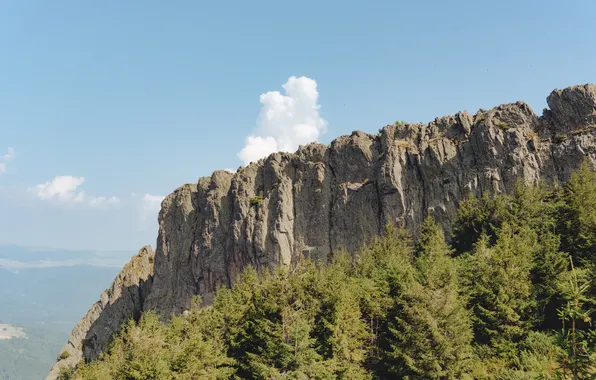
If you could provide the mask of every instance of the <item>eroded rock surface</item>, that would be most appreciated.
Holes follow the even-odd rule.
[[[315,143],[302,147],[295,153],[277,153],[241,169],[235,174],[217,170],[211,177],[200,179],[197,185],[185,185],[164,199],[159,219],[159,233],[156,252],[155,279],[144,309],[155,309],[165,317],[188,308],[191,295],[201,294],[209,301],[218,286],[230,286],[241,270],[248,264],[261,268],[291,263],[301,252],[322,260],[341,246],[356,251],[369,237],[380,233],[388,220],[416,232],[427,213],[432,215],[446,227],[453,221],[459,201],[472,194],[479,195],[485,192],[511,192],[518,177],[531,184],[540,181],[565,181],[586,156],[596,162],[596,85],[584,85],[553,91],[548,98],[549,109],[539,118],[525,102],[506,104],[472,115],[466,112],[439,118],[428,124],[390,125],[374,136],[359,131],[336,139],[328,146]]]
[[[92,305],[88,312],[73,329],[69,337],[68,343],[63,347],[58,360],[45,380],[53,380],[57,378],[62,367],[72,368],[84,358],[88,360],[95,360],[100,353],[104,352],[111,339],[112,335],[119,330],[121,326],[131,318],[139,318],[142,311],[142,306],[151,285],[155,254],[150,246],[144,246],[125,266],[108,289],[101,294],[99,301]]]
[[[116,315],[135,315],[141,310],[154,309],[165,318],[188,309],[192,295],[199,294],[209,303],[218,286],[231,286],[243,267],[250,264],[259,269],[291,264],[301,253],[316,259],[325,259],[341,246],[354,252],[371,236],[381,233],[383,226],[389,221],[415,232],[429,213],[447,228],[454,218],[459,201],[473,194],[480,195],[486,192],[511,192],[518,178],[530,183],[567,179],[586,157],[596,164],[596,85],[583,85],[553,91],[548,98],[549,109],[539,118],[527,103],[519,102],[501,105],[488,111],[481,110],[474,115],[464,112],[436,119],[428,124],[389,125],[373,135],[358,131],[336,139],[328,146],[316,143],[301,147],[296,153],[275,153],[234,173],[218,171],[194,184],[181,186],[163,201],[160,214],[153,281],[146,298],[141,295],[129,304],[131,308]],[[103,342],[123,319],[117,317],[96,334]],[[92,350],[83,350],[85,358],[92,358],[106,345],[98,339]],[[71,338],[74,355],[69,364],[81,358],[81,351],[74,350],[81,338]],[[103,308],[95,305],[91,312],[94,322]],[[85,332],[89,322],[82,320],[79,330]]]

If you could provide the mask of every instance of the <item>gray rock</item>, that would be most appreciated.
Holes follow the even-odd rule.
[[[511,192],[518,178],[532,185],[540,181],[565,181],[586,157],[596,164],[596,85],[583,85],[553,91],[548,98],[549,109],[540,118],[523,102],[507,104],[471,115],[466,112],[439,118],[428,124],[389,125],[373,136],[359,131],[336,139],[328,146],[316,143],[301,147],[294,153],[277,153],[232,173],[220,171],[199,180],[197,185],[184,185],[163,200],[160,216],[153,280],[147,296],[141,306],[134,302],[127,303],[130,309],[120,311],[117,316],[137,314],[139,310],[156,310],[165,320],[188,309],[193,295],[201,295],[206,303],[210,303],[218,286],[231,286],[244,267],[251,265],[261,270],[279,265],[292,265],[302,254],[317,260],[325,260],[342,246],[353,253],[370,238],[381,233],[387,221],[405,227],[415,233],[427,215],[432,215],[447,229],[455,217],[459,201],[473,194],[479,196],[486,192]],[[120,317],[106,317],[101,336],[103,343],[124,319]],[[88,350],[83,350],[84,357],[91,360],[106,344],[97,342]],[[82,320],[80,330],[86,330]]]
[[[518,177],[529,183],[558,180],[564,181],[585,157],[596,160],[596,85],[583,85],[555,91],[547,98],[551,109],[538,118],[527,103],[519,102],[502,105],[487,111],[480,111],[473,116],[465,112],[437,119],[427,125],[411,124],[384,127],[377,136],[358,131],[338,138],[328,146],[314,143],[299,149],[295,154],[277,153],[241,169],[235,174],[217,171],[209,178],[200,179],[197,192],[176,190],[163,204],[156,255],[155,278],[145,308],[156,310],[166,318],[172,313],[180,313],[188,307],[192,294],[202,294],[209,301],[219,285],[230,286],[243,268],[250,264],[260,270],[278,265],[289,265],[304,253],[316,259],[325,259],[341,246],[354,252],[369,238],[380,233],[387,222],[403,225],[415,233],[426,215],[432,215],[447,228],[454,218],[459,201],[471,194],[480,195],[486,192],[511,192]]]
[[[60,371],[63,367],[71,368],[77,365],[82,359],[93,360],[97,358],[99,354],[105,351],[114,333],[118,332],[121,326],[131,318],[139,319],[142,310],[142,306],[151,284],[154,260],[154,253],[151,247],[145,245],[121,271],[108,289],[101,294],[100,300],[93,305],[82,319],[73,329],[69,337],[68,343],[63,347],[61,353],[66,352],[65,358],[60,358],[51,369],[45,380],[52,380],[57,379]]]

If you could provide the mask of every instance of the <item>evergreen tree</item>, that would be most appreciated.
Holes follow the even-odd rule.
[[[279,293],[274,290],[273,282],[280,280],[266,272],[261,274],[260,279],[254,268],[248,268],[242,275],[232,290],[221,290],[213,305],[224,317],[224,333],[228,350],[228,355],[236,361],[236,377],[248,379],[265,378],[279,374],[279,369],[286,368],[291,359],[291,349],[285,342],[283,338],[283,332],[281,310],[279,302]]]
[[[562,275],[559,284],[560,291],[567,302],[559,311],[559,315],[563,323],[563,327],[559,337],[560,344],[564,351],[561,372],[563,376],[575,379],[591,379],[596,377],[596,331],[592,326],[591,315],[593,311],[586,306],[593,302],[589,297],[588,292],[593,274],[584,269],[575,269],[571,259],[571,270]]]
[[[515,219],[511,213],[510,200],[509,196],[505,195],[492,195],[489,193],[484,193],[482,197],[478,198],[472,194],[469,198],[460,202],[457,217],[452,228],[453,244],[457,254],[462,254],[471,251],[476,243],[482,235],[486,235],[491,245],[496,242],[498,231],[502,223]]]
[[[397,298],[394,312],[389,323],[391,351],[387,352],[388,359],[392,362],[390,373],[399,377],[434,379],[458,379],[466,371],[471,355],[471,348],[470,344],[472,337],[470,318],[458,293],[458,286],[454,262],[450,256],[451,252],[445,242],[442,229],[431,218],[427,218],[423,224],[416,252],[415,266],[417,270],[417,281],[413,281],[406,291]]]
[[[477,244],[473,254],[469,256],[462,272],[470,299],[469,305],[473,313],[475,339],[477,343],[490,345],[497,355],[512,355],[513,345],[523,339],[528,330],[532,325],[536,304],[533,285],[531,281],[531,272],[535,255],[537,236],[530,228],[522,228],[519,232],[514,232],[513,228],[505,224],[500,232],[495,246],[489,247],[488,237],[483,237]]]
[[[318,351],[323,356],[338,378],[345,379],[363,379],[370,378],[370,374],[363,366],[366,356],[367,345],[370,341],[371,335],[363,318],[360,306],[360,298],[359,283],[354,277],[354,266],[350,255],[343,250],[334,255],[333,260],[322,272],[320,283],[321,295],[321,307],[315,319],[315,332],[317,337]]]
[[[590,163],[586,160],[582,164],[578,170],[573,173],[565,186],[564,195],[564,201],[561,208],[561,217],[560,221],[563,239],[563,249],[567,252],[573,253],[575,258],[584,264],[596,263],[596,172],[591,168]]]
[[[236,372],[233,367],[234,361],[227,356],[221,327],[222,323],[221,315],[215,312],[213,308],[201,308],[201,302],[200,297],[195,297],[190,311],[184,316],[178,316],[173,318],[166,332],[168,342],[171,342],[172,359],[171,368],[174,374],[173,378],[186,380],[197,379],[227,379]]]
[[[388,223],[385,228],[383,236],[375,239],[356,256],[357,261],[356,274],[358,278],[363,317],[371,333],[366,362],[366,367],[373,370],[381,379],[390,377],[389,369],[392,365],[392,359],[385,354],[391,350],[391,339],[388,322],[388,315],[395,308],[396,300],[415,280],[416,272],[413,265],[413,253],[410,235],[403,229],[397,229]]]

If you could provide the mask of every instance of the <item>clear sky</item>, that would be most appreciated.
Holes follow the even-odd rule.
[[[454,1],[259,1],[135,0],[71,1],[7,0],[0,3],[0,243],[87,249],[136,249],[145,244],[155,245],[157,205],[162,196],[219,168],[233,168],[274,149],[291,149],[309,139],[325,142],[354,130],[373,132],[397,120],[424,122],[462,110],[472,111],[524,99],[540,114],[552,89],[596,81],[596,0]]]

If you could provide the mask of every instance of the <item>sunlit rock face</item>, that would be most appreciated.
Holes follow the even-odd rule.
[[[390,125],[373,135],[357,131],[336,139],[328,146],[315,143],[302,147],[296,153],[275,153],[234,173],[219,170],[195,184],[182,186],[163,200],[159,221],[159,235],[156,248],[154,279],[144,309],[155,309],[166,318],[187,308],[193,295],[200,293],[208,303],[218,285],[230,286],[241,270],[249,263],[259,269],[290,263],[303,253],[324,260],[337,249],[343,247],[355,252],[369,237],[380,233],[387,222],[403,226],[414,232],[418,230],[425,216],[432,215],[447,228],[454,218],[459,201],[472,194],[480,195],[486,192],[511,192],[519,178],[529,183],[557,180],[564,182],[586,157],[596,162],[596,85],[582,85],[554,91],[548,96],[549,109],[539,118],[527,103],[519,102],[501,105],[487,111],[482,110],[474,115],[464,112],[436,119],[428,124]]]
[[[481,110],[474,115],[464,112],[438,118],[428,124],[408,124],[385,126],[375,136],[358,131],[335,139],[329,146],[316,143],[301,147],[294,153],[274,153],[233,173],[221,170],[192,184],[183,185],[164,199],[159,216],[159,230],[154,259],[152,254],[133,259],[147,261],[138,277],[128,277],[127,266],[120,275],[130,279],[124,287],[117,278],[111,295],[102,295],[102,299],[75,328],[67,347],[75,353],[62,364],[73,366],[82,358],[92,359],[105,349],[106,343],[127,316],[137,316],[143,311],[154,309],[165,319],[190,307],[191,296],[200,295],[209,304],[218,286],[231,286],[244,267],[251,265],[260,270],[279,265],[291,265],[301,254],[323,261],[341,247],[354,252],[372,236],[380,234],[388,221],[416,232],[426,216],[431,215],[447,229],[455,217],[459,202],[472,194],[511,192],[519,179],[531,184],[566,180],[585,158],[596,164],[596,85],[590,84],[553,91],[547,98],[549,108],[540,117],[524,102],[500,105],[490,110]],[[114,302],[114,294],[122,294],[126,300],[109,309],[99,305]]]

